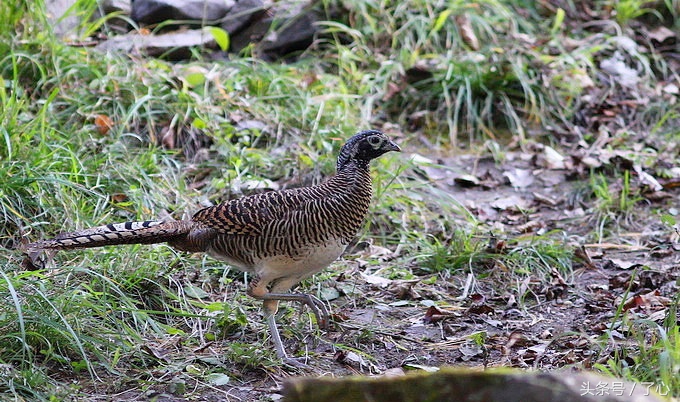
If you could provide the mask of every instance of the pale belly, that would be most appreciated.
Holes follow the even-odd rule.
[[[284,254],[276,255],[265,258],[255,258],[253,255],[253,264],[244,264],[241,260],[232,258],[228,255],[224,253],[210,249],[207,251],[215,258],[224,261],[228,264],[242,271],[256,274],[264,280],[269,281],[281,278],[296,278],[298,281],[314,274],[322,270],[328,266],[340,256],[347,246],[338,240],[327,243],[328,244],[321,246],[307,246],[297,251],[296,255],[292,256]],[[246,249],[241,252],[248,252]]]
[[[255,272],[262,277],[275,278],[294,278],[300,280],[312,275],[322,270],[328,266],[340,256],[345,249],[346,245],[338,241],[322,246],[311,246],[299,251],[297,255],[293,257],[285,255],[274,256],[262,259],[256,263]]]

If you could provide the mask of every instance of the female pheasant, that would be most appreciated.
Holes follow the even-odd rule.
[[[361,131],[349,139],[341,149],[337,162],[336,174],[321,184],[315,186],[267,192],[231,200],[198,211],[190,220],[170,221],[151,221],[116,223],[59,235],[52,239],[39,241],[25,246],[26,252],[33,258],[44,250],[56,250],[85,248],[124,244],[146,244],[166,242],[178,250],[190,252],[205,252],[239,269],[255,275],[247,294],[264,302],[264,313],[278,357],[289,363],[299,365],[298,361],[287,357],[275,321],[279,300],[293,300],[307,304],[317,316],[317,321],[323,325],[328,323],[327,311],[324,304],[314,296],[302,293],[289,293],[290,289],[303,279],[325,268],[338,258],[358,231],[367,212],[372,195],[372,185],[369,170],[369,162],[387,152],[400,151],[400,147],[378,130]]]

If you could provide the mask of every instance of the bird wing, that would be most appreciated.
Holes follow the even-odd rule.
[[[280,191],[272,191],[226,201],[217,205],[200,210],[193,216],[192,220],[223,234],[256,236],[261,235],[265,226],[272,225],[275,221],[284,220],[291,214],[300,209],[315,198],[310,188],[299,188]]]

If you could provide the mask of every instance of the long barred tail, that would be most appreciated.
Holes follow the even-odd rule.
[[[29,253],[44,250],[57,250],[98,247],[110,245],[129,244],[146,244],[181,241],[189,232],[194,225],[193,221],[182,220],[180,221],[156,221],[128,222],[105,225],[73,232],[61,234],[52,239],[43,240],[28,244],[24,247]]]

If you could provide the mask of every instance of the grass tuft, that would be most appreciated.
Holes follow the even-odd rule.
[[[506,144],[542,140],[561,146],[570,141],[578,150],[644,144],[631,158],[646,169],[676,151],[680,115],[672,84],[678,80],[671,60],[654,46],[630,45],[642,19],[658,17],[648,1],[599,1],[592,17],[615,20],[598,28],[578,20],[579,4],[556,10],[551,2],[409,0],[325,1],[321,4],[328,15],[312,48],[287,63],[264,62],[244,53],[219,63],[201,59],[200,51],[184,63],[100,53],[91,48],[72,46],[54,36],[42,2],[0,2],[0,63],[0,247],[6,249],[0,260],[0,391],[20,400],[58,400],[88,393],[81,384],[115,376],[109,392],[133,385],[145,392],[172,376],[170,392],[192,398],[188,381],[218,387],[248,371],[275,370],[280,363],[267,347],[256,305],[245,294],[243,276],[212,260],[179,254],[164,246],[125,246],[57,254],[55,270],[22,271],[19,243],[80,228],[113,222],[154,218],[183,218],[206,205],[258,191],[317,183],[334,171],[336,153],[346,137],[361,129],[377,127],[397,139],[406,152],[384,157],[374,163],[375,194],[362,237],[392,251],[396,262],[374,272],[427,285],[459,274],[480,292],[490,286],[500,294],[511,293],[523,307],[544,296],[557,281],[573,281],[572,250],[561,230],[526,237],[505,232],[505,228],[480,221],[451,195],[451,183],[429,179],[425,168],[446,169],[445,163],[409,160],[408,153],[426,144],[422,154],[444,160],[460,148],[489,148],[499,168],[509,161]],[[598,369],[638,380],[652,378],[668,384],[677,396],[678,329],[669,317],[663,325],[630,320],[638,349],[614,356]],[[581,207],[591,205],[596,239],[603,242],[629,226],[642,195],[628,169],[619,174],[606,166],[583,181]],[[78,29],[82,39],[108,29],[107,17],[92,20],[98,2],[80,0],[71,12],[87,17]],[[603,61],[615,58],[636,73],[638,84],[628,88],[600,68]],[[305,339],[307,321],[286,327],[284,337]],[[357,346],[385,336],[382,332],[366,328],[357,335]],[[299,317],[290,305],[280,310],[287,322]],[[661,17],[678,19],[669,1]],[[671,165],[658,167],[668,179],[675,174]],[[302,283],[303,288],[323,287],[313,279]],[[338,275],[330,272],[319,276],[332,282]],[[671,207],[663,222],[672,228]]]

